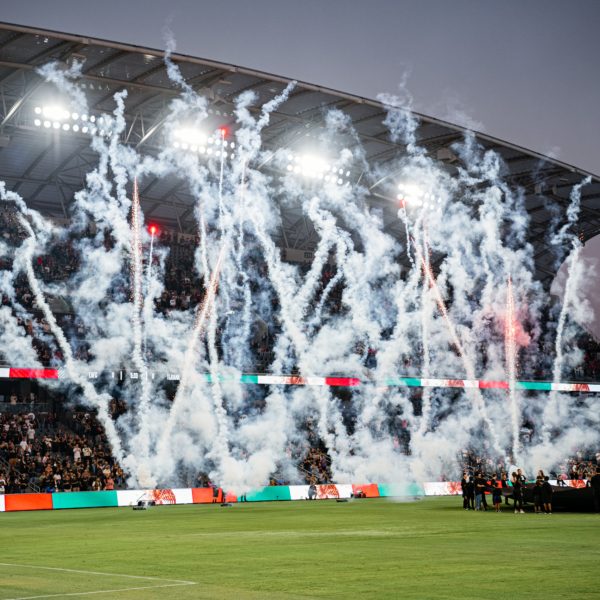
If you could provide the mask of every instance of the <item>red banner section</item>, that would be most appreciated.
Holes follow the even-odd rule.
[[[479,380],[479,389],[509,389],[509,385],[508,382],[502,381],[485,381]]]
[[[352,486],[352,490],[354,497],[361,497],[374,498],[379,497],[379,490],[377,484],[365,484],[361,485],[353,484]]]
[[[216,499],[214,498],[213,489],[211,488],[192,488],[192,495],[193,503],[210,503],[215,502],[220,500],[220,496]]]
[[[360,379],[351,377],[326,377],[325,380],[327,386],[357,386],[361,384]]]
[[[220,488],[215,491],[213,488],[192,488],[192,501],[196,504],[204,504],[219,503],[223,502],[223,490]],[[236,502],[236,500],[227,500],[227,502]]]
[[[49,510],[53,509],[52,494],[44,493],[30,494],[9,494],[5,496],[5,511]]]
[[[48,369],[18,368],[10,368],[9,373],[9,378],[21,378],[44,379],[58,379],[58,369]]]

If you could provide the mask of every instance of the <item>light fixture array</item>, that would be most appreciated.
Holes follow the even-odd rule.
[[[351,172],[336,165],[331,163],[325,159],[315,155],[309,154],[295,154],[289,151],[286,155],[287,161],[286,169],[288,173],[304,177],[310,179],[318,180],[339,185],[348,184]]]
[[[95,115],[81,114],[75,112],[71,112],[57,105],[49,105],[45,106],[36,106],[34,109],[35,117],[33,122],[35,126],[40,128],[75,132],[84,134],[89,133],[93,135],[97,132],[97,125],[101,124],[103,119],[101,116],[98,120]]]
[[[397,198],[400,202],[402,207],[405,208],[421,207],[430,209],[437,208],[441,211],[441,204],[442,200],[440,196],[426,190],[417,184],[409,182],[403,182],[398,185],[399,194],[398,192]]]
[[[233,159],[234,155],[235,142],[226,140],[222,130],[218,130],[210,136],[207,136],[199,130],[192,128],[181,128],[175,130],[172,135],[173,138],[172,145],[174,149],[188,150],[197,154],[226,159],[228,158]]]

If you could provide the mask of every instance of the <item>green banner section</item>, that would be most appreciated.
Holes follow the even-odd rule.
[[[240,379],[241,384],[242,383],[249,384],[257,384],[258,382],[258,375],[244,374],[243,374]]]
[[[291,500],[291,494],[288,486],[269,486],[267,487],[254,489],[245,494],[245,500],[249,502],[272,501]],[[238,497],[238,501],[243,501],[243,497]]]
[[[548,382],[530,382],[525,381],[521,382],[516,382],[515,389],[536,390],[551,391],[552,384]]]
[[[96,492],[64,492],[52,493],[52,499],[53,509],[89,508],[98,507],[114,507],[118,506],[117,491],[98,491]]]
[[[381,497],[394,497],[417,496],[425,495],[424,488],[417,483],[406,483],[400,484],[394,483],[382,484],[378,484],[379,493]]]
[[[421,379],[417,378],[389,378],[385,380],[385,386],[399,386],[420,387],[421,385]]]

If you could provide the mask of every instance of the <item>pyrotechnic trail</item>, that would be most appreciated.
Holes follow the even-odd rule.
[[[521,413],[519,400],[516,388],[517,351],[516,340],[516,324],[515,305],[512,278],[509,276],[507,283],[506,316],[505,319],[505,356],[507,376],[509,387],[509,397],[511,409],[512,433],[513,444],[512,445],[512,462],[515,464],[520,464],[520,429]]]
[[[563,363],[564,359],[563,338],[566,321],[570,310],[575,300],[579,282],[580,271],[579,258],[581,252],[582,246],[578,239],[573,242],[573,250],[567,259],[568,273],[565,283],[564,291],[561,309],[556,331],[555,350],[555,357],[553,365],[552,379],[553,383],[559,382],[562,377]],[[542,430],[542,443],[549,444],[551,440],[552,428],[551,417],[556,414],[559,401],[559,392],[552,391],[543,411]]]
[[[131,249],[130,253],[131,267],[132,297],[132,322],[134,349],[133,354],[133,363],[140,376],[141,392],[136,410],[139,429],[131,442],[133,451],[129,458],[130,465],[136,469],[135,478],[144,487],[151,486],[153,482],[146,466],[150,453],[151,403],[152,385],[145,356],[144,341],[146,329],[149,325],[149,320],[142,317],[150,317],[149,313],[152,300],[148,296],[148,292],[144,297],[142,289],[143,269],[143,260],[141,234],[141,210],[137,177],[134,182],[131,210]],[[147,281],[150,282],[150,265],[147,266],[148,272]]]
[[[77,384],[82,388],[84,399],[97,410],[98,419],[104,428],[115,458],[119,461],[123,462],[125,458],[120,439],[109,411],[110,396],[106,394],[98,394],[94,387],[86,377],[82,375],[73,356],[70,345],[44,297],[44,295],[36,278],[33,267],[33,259],[36,247],[36,237],[32,227],[24,216],[19,213],[19,222],[28,234],[28,238],[24,243],[24,253],[23,257],[27,279],[37,304],[57,341],[63,355],[64,367],[70,382]]]
[[[168,417],[162,429],[160,437],[156,444],[155,458],[168,457],[172,456],[173,432],[178,425],[181,417],[184,401],[190,392],[190,383],[192,378],[196,373],[196,366],[198,362],[198,345],[202,337],[208,317],[213,309],[220,271],[222,262],[227,251],[226,237],[221,244],[217,261],[208,281],[204,298],[197,310],[193,328],[189,336],[187,347],[183,359],[183,366],[179,383]]]
[[[425,276],[429,282],[435,296],[438,307],[450,334],[451,339],[463,363],[465,370],[467,379],[472,380],[476,379],[476,372],[473,364],[470,358],[464,349],[457,334],[453,323],[450,317],[444,300],[430,265],[424,259],[422,254],[420,259]],[[485,423],[490,433],[492,445],[496,453],[500,456],[504,456],[505,452],[501,445],[494,425],[488,414],[483,397],[478,389],[470,389],[467,393],[474,399],[476,408],[479,414]],[[426,245],[425,249],[428,250]]]
[[[421,289],[421,332],[423,359],[422,365],[423,379],[430,378],[430,324],[432,317],[432,313],[430,299],[430,292],[426,273],[431,271],[430,256],[426,231],[426,223],[423,221],[422,232],[422,238],[423,250],[418,252],[423,262],[423,275]],[[425,434],[429,425],[431,416],[431,390],[425,387],[422,392],[422,414],[417,434],[420,438]]]

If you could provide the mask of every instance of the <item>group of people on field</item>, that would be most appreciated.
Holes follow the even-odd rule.
[[[523,491],[526,479],[520,468],[510,475],[510,485],[507,473],[503,472],[499,476],[495,473],[489,478],[485,477],[482,471],[477,471],[471,476],[466,470],[463,474],[461,481],[463,504],[465,510],[487,511],[489,507],[486,498],[486,493],[491,493],[494,512],[501,512],[502,498],[508,506],[510,497],[514,501],[514,513],[524,513],[523,506]],[[533,491],[534,508],[536,513],[552,514],[552,497],[553,491],[548,477],[540,469],[537,476]]]

